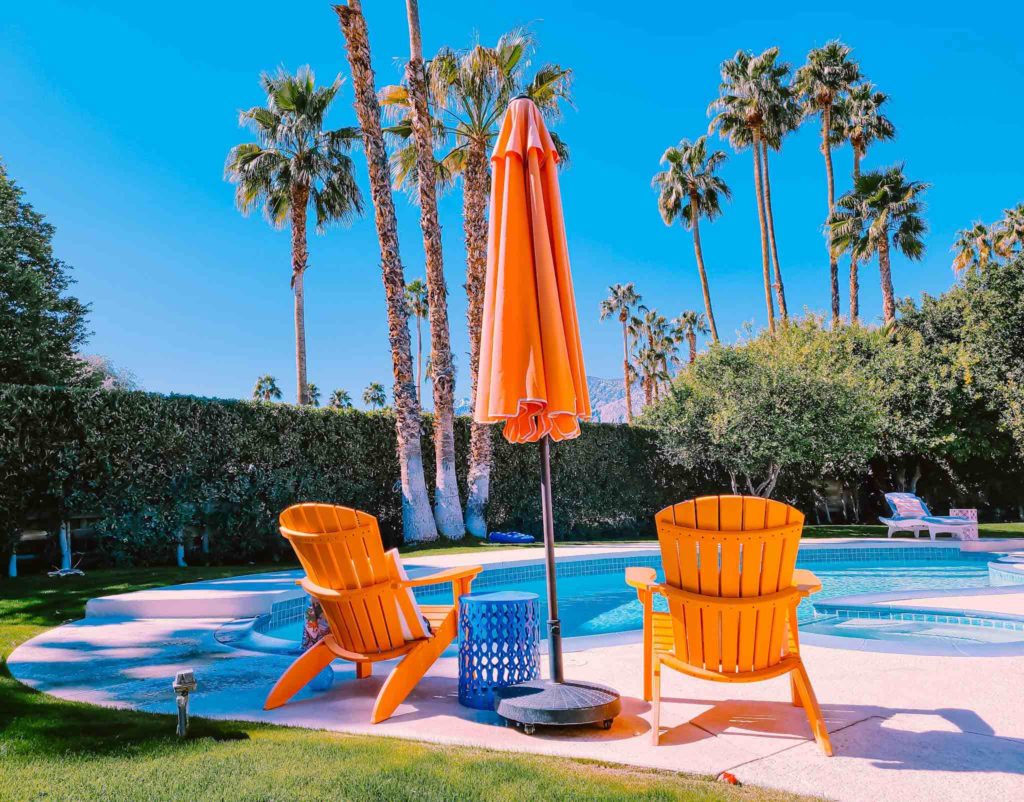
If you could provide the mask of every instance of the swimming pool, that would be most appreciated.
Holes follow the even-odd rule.
[[[796,566],[812,570],[822,582],[822,591],[799,604],[798,622],[803,632],[860,640],[895,641],[942,638],[970,643],[998,643],[1024,640],[1021,626],[988,628],[947,621],[884,620],[885,614],[865,618],[816,613],[814,604],[841,597],[908,590],[943,591],[989,587],[988,564],[1001,555],[963,552],[949,547],[853,548],[802,548]],[[624,567],[639,565],[660,568],[660,556],[650,555],[559,562],[559,611],[564,637],[603,635],[638,630],[642,628],[642,609],[634,590],[624,583]],[[547,620],[546,595],[542,566],[536,565],[492,568],[482,573],[473,590],[499,589],[532,592],[538,594],[541,620]],[[297,643],[301,635],[302,620],[295,620],[266,630],[266,635]],[[416,594],[422,603],[451,602],[450,585],[441,590],[429,586]],[[655,609],[667,609],[663,598],[655,597]]]

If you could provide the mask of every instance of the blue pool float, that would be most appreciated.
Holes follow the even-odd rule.
[[[491,532],[488,537],[488,541],[493,543],[514,544],[527,544],[535,542],[534,536],[528,534],[516,532]]]

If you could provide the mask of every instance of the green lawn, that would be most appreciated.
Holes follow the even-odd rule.
[[[193,719],[189,739],[176,739],[173,718],[66,702],[34,692],[12,679],[4,661],[17,644],[48,628],[82,616],[85,601],[94,596],[178,582],[269,569],[281,565],[216,568],[95,570],[84,576],[56,580],[35,576],[0,581],[0,798],[5,802],[24,800],[116,802],[120,800],[270,802],[317,799],[395,802],[399,800],[626,800],[759,801],[800,799],[791,795],[754,788],[725,786],[706,777],[625,768],[606,764],[494,752],[476,748],[454,748],[382,738],[352,736],[247,723]]]

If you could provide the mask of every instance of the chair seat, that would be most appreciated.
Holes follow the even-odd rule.
[[[439,605],[419,605],[420,611],[429,624],[432,632],[436,632],[443,624],[446,618],[451,614],[454,609],[454,605],[450,604],[443,604]]]
[[[950,526],[976,526],[978,522],[965,518],[950,516],[929,516],[922,519],[925,523]]]

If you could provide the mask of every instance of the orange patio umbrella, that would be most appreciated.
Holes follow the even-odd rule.
[[[532,728],[537,724],[579,724],[600,721],[608,726],[621,708],[617,692],[591,683],[564,681],[556,592],[549,443],[579,437],[581,420],[591,413],[559,190],[556,148],[537,107],[528,97],[518,97],[509,104],[491,159],[493,169],[490,208],[488,258],[474,420],[484,424],[504,423],[503,435],[510,443],[539,443],[541,460],[541,496],[547,575],[550,678],[495,691],[497,711],[503,716]]]

